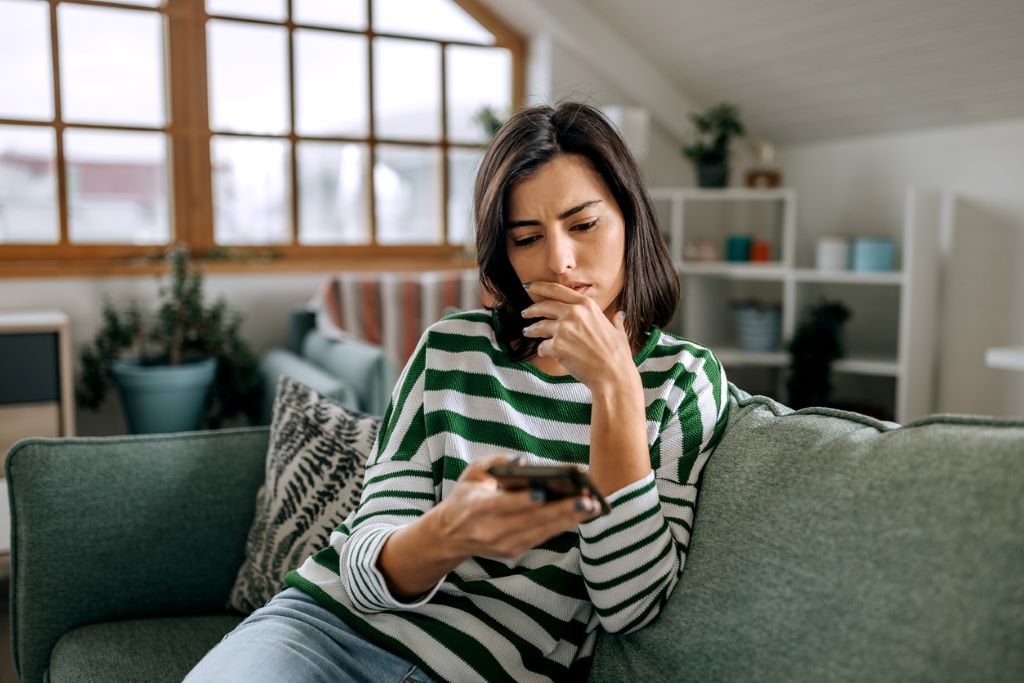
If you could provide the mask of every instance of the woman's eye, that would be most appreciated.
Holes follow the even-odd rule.
[[[585,232],[595,227],[599,221],[599,219],[595,219],[587,223],[578,225],[571,228],[576,231]]]
[[[537,235],[528,237],[516,240],[516,239],[513,240],[513,244],[518,247],[526,246],[534,242],[538,239]]]

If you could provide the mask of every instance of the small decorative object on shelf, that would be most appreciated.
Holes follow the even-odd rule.
[[[816,245],[816,267],[820,270],[847,270],[849,261],[849,241],[845,236],[825,235],[818,238]]]
[[[734,136],[742,136],[745,132],[737,106],[724,102],[713,107],[703,114],[691,113],[689,117],[694,126],[696,133],[695,140],[682,148],[682,152],[695,165],[699,187],[706,188],[722,188],[728,186],[729,176],[730,146],[731,140]]]
[[[688,240],[684,252],[684,258],[688,261],[717,261],[721,260],[721,250],[716,240],[704,238],[705,239]]]
[[[772,352],[778,350],[781,334],[781,305],[777,303],[773,304],[765,304],[755,301],[738,301],[733,304],[736,311],[737,329],[740,350],[751,352]]]
[[[732,262],[746,262],[750,261],[751,249],[753,238],[749,235],[732,235],[726,238],[726,260]]]
[[[829,406],[832,390],[831,374],[833,361],[846,355],[842,339],[842,327],[851,315],[850,309],[840,301],[823,300],[811,308],[809,318],[798,327],[794,336],[788,347],[791,357],[790,373],[787,381],[788,405],[795,409],[816,406]]]
[[[243,414],[255,421],[261,408],[261,380],[255,356],[239,335],[240,315],[229,311],[223,299],[208,307],[203,301],[201,273],[191,265],[188,250],[180,244],[169,251],[167,257],[170,273],[170,284],[160,287],[160,303],[155,315],[144,317],[135,303],[122,313],[108,300],[103,307],[103,323],[91,344],[82,348],[80,361],[82,373],[75,391],[79,404],[93,410],[101,405],[112,382],[120,388],[129,429],[134,433],[184,431],[221,426],[225,419]]]
[[[771,243],[763,240],[754,240],[751,245],[750,252],[750,261],[755,262],[768,262],[772,261],[772,253],[773,249]]]
[[[782,174],[775,164],[775,147],[770,143],[763,140],[756,144],[757,163],[746,172],[745,181],[746,186],[752,188],[776,188],[782,186]]]
[[[854,271],[869,272],[885,272],[894,270],[894,245],[892,239],[880,237],[855,237],[852,242],[852,247],[850,257],[850,266]]]

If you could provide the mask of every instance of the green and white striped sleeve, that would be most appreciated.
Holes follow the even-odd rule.
[[[357,610],[366,613],[402,609],[413,609],[429,601],[440,586],[441,580],[416,602],[402,602],[393,596],[377,563],[382,548],[390,535],[428,510],[436,503],[430,456],[427,447],[423,402],[427,332],[421,340],[417,349],[399,379],[386,412],[374,447],[369,456],[362,496],[359,504],[339,529],[341,535],[330,544],[337,550],[342,585]]]
[[[708,350],[688,344],[681,356],[681,371],[675,380],[677,388],[683,392],[679,408],[668,416],[659,435],[660,455],[656,470],[607,497],[613,508],[611,513],[580,525],[581,568],[589,595],[604,629],[614,633],[625,633],[637,630],[654,620],[679,580],[688,550],[700,473],[720,437],[727,418],[727,390],[724,369]]]

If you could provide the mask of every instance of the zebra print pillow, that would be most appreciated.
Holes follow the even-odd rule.
[[[351,410],[329,398],[321,396],[300,382],[283,375],[277,386],[266,465],[265,481],[257,493],[255,516],[247,539],[245,556],[229,598],[230,606],[247,614],[262,606],[282,588],[286,572],[297,567],[310,555],[328,544],[329,535],[358,503],[362,492],[365,464],[379,429],[380,419]]]

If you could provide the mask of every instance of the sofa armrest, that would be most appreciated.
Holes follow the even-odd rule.
[[[5,468],[10,490],[12,533],[11,614],[12,643],[17,670],[25,683],[41,681],[54,645],[67,631],[85,624],[130,618],[225,613],[227,597],[243,559],[246,536],[254,515],[255,493],[263,481],[268,429],[261,427],[204,432],[101,438],[27,439],[10,450]]]
[[[353,338],[334,339],[314,329],[306,335],[302,348],[302,355],[354,388],[358,394],[362,411],[372,415],[384,415],[397,378],[394,366],[382,347]]]
[[[334,399],[346,407],[362,410],[357,391],[342,379],[333,375],[311,362],[289,351],[282,349],[271,349],[261,358],[260,369],[263,380],[263,394],[262,423],[267,425],[271,422],[273,406],[277,384],[282,376],[287,376],[304,384],[323,396]]]

